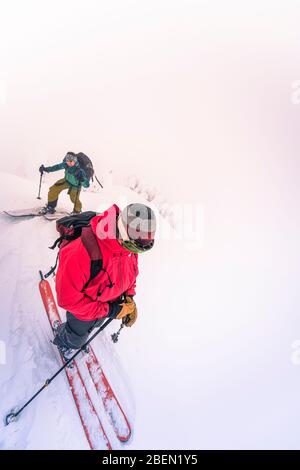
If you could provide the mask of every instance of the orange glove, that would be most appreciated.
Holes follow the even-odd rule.
[[[116,318],[118,319],[122,319],[122,320],[125,325],[125,326],[130,327],[134,324],[137,318],[137,308],[135,302],[132,297],[128,296],[125,297],[125,302],[119,305],[122,307],[122,308]]]

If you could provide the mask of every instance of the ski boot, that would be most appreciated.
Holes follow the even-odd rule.
[[[42,215],[49,214],[54,214],[56,211],[54,207],[50,205],[47,204],[46,206],[41,209],[39,213]]]
[[[82,347],[82,352],[85,354],[89,354],[90,352],[90,350],[89,345],[84,346],[86,347]]]
[[[64,361],[66,362],[75,354],[76,350],[69,348],[57,345],[57,347],[60,353],[63,357]],[[71,369],[75,366],[74,365],[73,360],[67,367]]]
[[[76,350],[74,349],[63,346],[59,341],[58,335],[60,327],[63,326],[57,321],[56,320],[53,324],[53,329],[55,337],[53,341],[52,342],[58,349],[60,353],[65,361],[66,362],[75,354]],[[74,367],[73,360],[67,367],[71,369]]]
[[[76,210],[72,211],[70,215],[78,215],[82,213],[82,211],[74,211]]]

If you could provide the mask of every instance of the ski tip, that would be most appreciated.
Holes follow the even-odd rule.
[[[121,443],[122,442],[124,444],[128,443],[130,440],[132,435],[131,430],[130,428],[128,434],[124,436],[120,435],[117,436]]]

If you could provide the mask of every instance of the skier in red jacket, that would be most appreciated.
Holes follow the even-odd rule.
[[[67,321],[58,328],[54,341],[67,359],[74,349],[79,349],[86,341],[93,328],[101,325],[105,318],[112,317],[122,320],[126,326],[132,326],[137,319],[137,309],[134,299],[138,269],[138,254],[146,252],[153,247],[156,224],[155,213],[147,206],[138,203],[129,205],[122,212],[115,204],[103,213],[92,218],[90,224],[91,228],[88,236],[96,239],[96,249],[100,249],[101,267],[98,274],[91,279],[91,258],[81,236],[62,248],[59,255],[59,266],[56,277],[56,288],[58,304],[67,311]]]

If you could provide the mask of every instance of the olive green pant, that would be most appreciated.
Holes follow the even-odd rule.
[[[63,178],[63,179],[57,181],[54,185],[50,187],[48,195],[48,205],[54,208],[56,207],[60,193],[68,188],[68,193],[72,202],[75,205],[74,210],[79,213],[82,209],[82,204],[80,200],[80,196],[81,188],[76,188],[72,186]]]

